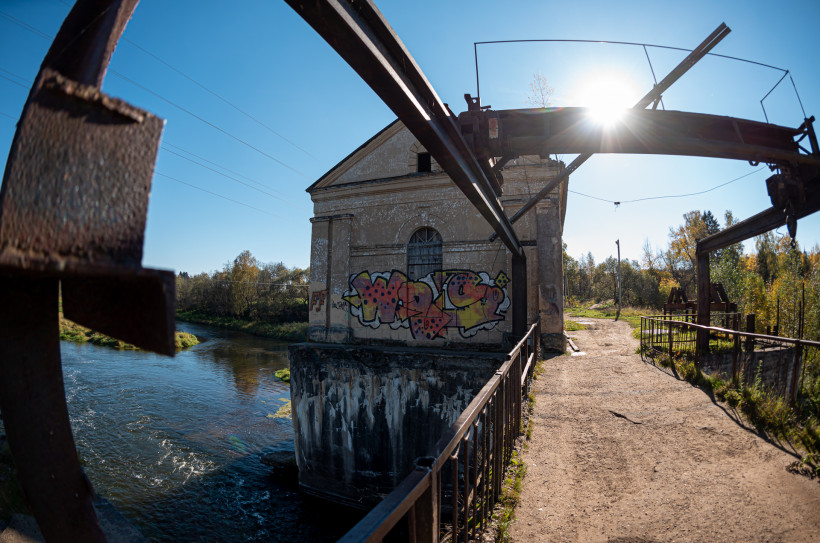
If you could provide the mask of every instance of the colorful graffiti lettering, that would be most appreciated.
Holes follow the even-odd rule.
[[[446,337],[447,329],[456,328],[463,337],[472,337],[480,330],[492,329],[503,319],[510,303],[506,288],[510,280],[502,271],[493,279],[485,272],[476,272],[464,270],[446,270],[433,272],[418,281],[410,281],[403,272],[395,270],[391,272],[370,273],[366,271],[352,275],[349,281],[350,289],[342,296],[349,304],[351,314],[357,317],[361,324],[374,328],[387,324],[393,329],[408,327],[415,339],[430,339]]]
[[[323,291],[314,292],[312,295],[309,310],[314,310],[314,306],[316,312],[320,311],[325,302],[327,295],[327,290],[321,290]]]

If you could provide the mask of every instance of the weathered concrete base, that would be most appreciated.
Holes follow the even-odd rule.
[[[563,332],[559,333],[541,333],[541,343],[542,357],[549,353],[564,353],[567,347],[566,338]]]
[[[120,514],[112,504],[103,498],[99,498],[94,505],[100,524],[108,542],[113,543],[145,543],[145,539],[139,531]],[[32,516],[19,514],[15,514],[11,519],[8,526],[0,532],[0,543],[41,543],[45,541],[35,520]]]
[[[787,395],[791,393],[794,371],[794,356],[795,352],[793,348],[786,349],[758,350],[750,352],[741,352],[738,358],[737,365],[738,374],[742,375],[742,381],[749,386],[753,385],[759,373],[761,382],[766,388],[774,390],[781,394]],[[710,354],[703,357],[701,367],[704,372],[722,375],[726,378],[730,378],[732,373],[733,357],[732,353],[722,353],[720,354]],[[798,377],[801,367],[797,367]]]
[[[370,507],[393,489],[413,468],[415,459],[426,454],[503,362],[505,353],[457,352],[431,349],[320,344],[296,344],[289,347],[295,445],[300,487],[307,493],[357,507]]]

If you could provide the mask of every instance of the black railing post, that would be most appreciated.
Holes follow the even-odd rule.
[[[708,327],[710,323],[710,268],[709,255],[708,251],[702,251],[700,241],[698,241],[696,247],[697,281],[697,324]],[[698,328],[696,335],[695,359],[697,367],[701,365],[701,356],[707,352],[709,347],[709,330],[702,328]]]

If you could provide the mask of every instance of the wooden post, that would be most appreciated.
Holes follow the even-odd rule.
[[[697,284],[697,324],[704,326],[710,326],[710,272],[709,253],[705,251],[701,251],[699,239],[696,246]],[[696,365],[700,366],[700,357],[708,351],[709,339],[709,331],[704,329],[697,329],[696,344]]]
[[[802,345],[798,344],[794,348],[794,362],[791,382],[790,401],[792,408],[796,404],[796,400],[798,391],[799,377],[802,358]]]

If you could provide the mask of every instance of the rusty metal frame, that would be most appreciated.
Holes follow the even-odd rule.
[[[9,155],[0,192],[0,409],[24,498],[47,542],[105,542],[94,508],[95,492],[79,463],[67,410],[59,348],[58,298],[61,293],[65,315],[79,323],[152,351],[172,355],[174,351],[174,273],[141,268],[141,261],[150,184],[164,122],[149,113],[101,93],[100,89],[110,57],[139,0],[79,0],[73,7],[47,53],[24,108]]]

